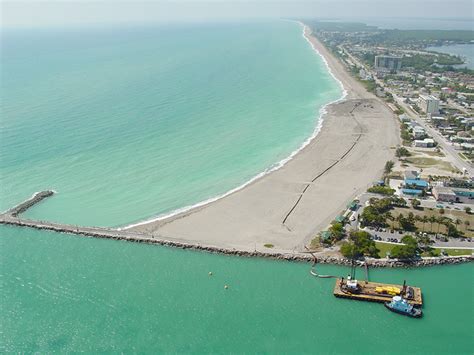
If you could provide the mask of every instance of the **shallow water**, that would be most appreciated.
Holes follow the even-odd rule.
[[[2,190],[0,209],[5,210],[39,190],[54,189],[58,194],[27,212],[27,217],[77,224],[105,226],[122,225],[191,205],[223,193],[238,186],[287,157],[309,137],[317,125],[318,111],[325,104],[341,96],[339,84],[329,75],[323,62],[303,37],[301,26],[293,22],[276,21],[265,23],[257,23],[134,28],[100,28],[77,30],[4,31],[3,37],[1,94],[3,98],[0,150],[0,174]]]
[[[123,242],[94,239],[1,226],[0,230],[1,256],[3,350],[24,352],[77,351],[95,352],[112,351],[208,352],[351,353],[471,353],[473,344],[472,335],[474,268],[472,264],[404,270],[370,270],[370,280],[402,284],[404,279],[410,284],[422,287],[425,302],[423,319],[417,320],[390,313],[380,304],[337,299],[332,294],[334,281],[313,278],[309,273],[310,264],[234,257]],[[344,267],[320,266],[321,272],[345,276],[349,270]],[[361,269],[358,276],[364,277]]]

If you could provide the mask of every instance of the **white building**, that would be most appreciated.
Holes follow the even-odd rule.
[[[433,139],[429,138],[425,138],[424,140],[416,140],[414,141],[415,147],[427,148],[434,147],[435,143]]]
[[[418,100],[418,105],[423,112],[427,114],[437,114],[439,111],[439,99],[431,95],[420,95],[419,99]]]
[[[437,187],[433,187],[432,192],[434,196],[437,201],[450,202],[455,202],[458,200],[457,196],[451,188],[444,187],[440,186],[435,186]]]
[[[413,137],[416,139],[420,139],[426,136],[426,133],[424,129],[420,126],[414,126],[412,131],[413,133]]]

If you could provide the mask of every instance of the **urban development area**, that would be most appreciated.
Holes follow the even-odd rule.
[[[317,38],[343,62],[346,67],[367,89],[386,102],[400,121],[400,146],[393,147],[395,159],[386,162],[383,176],[347,206],[327,229],[314,238],[310,246],[310,250],[337,254],[339,252],[348,257],[369,256],[377,258],[392,258],[409,260],[421,256],[433,257],[471,255],[474,245],[474,198],[473,162],[474,132],[473,102],[474,98],[474,71],[463,66],[464,58],[434,51],[432,47],[455,44],[465,44],[473,42],[472,33],[464,31],[422,31],[384,30],[358,23],[308,22]]]

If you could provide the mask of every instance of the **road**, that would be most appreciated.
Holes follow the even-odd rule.
[[[386,91],[390,92],[395,100],[405,111],[411,118],[424,128],[427,133],[437,142],[439,147],[443,149],[449,161],[456,167],[460,170],[466,169],[469,176],[474,176],[474,169],[471,163],[467,161],[462,159],[459,155],[459,151],[456,150],[451,143],[450,143],[435,129],[427,124],[424,120],[419,117],[417,113],[398,96],[389,89],[385,88]]]
[[[474,176],[474,169],[471,163],[462,159],[459,155],[457,150],[436,130],[428,125],[417,113],[389,88],[385,86],[384,82],[376,77],[375,73],[363,63],[351,54],[348,50],[341,46],[341,48],[355,64],[364,68],[366,72],[370,73],[373,77],[376,83],[380,86],[387,92],[393,95],[394,100],[405,110],[408,115],[424,128],[426,132],[436,140],[438,144],[445,152],[447,159],[456,167],[461,171],[466,170],[469,176]]]

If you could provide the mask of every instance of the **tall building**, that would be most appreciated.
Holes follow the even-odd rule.
[[[427,114],[437,114],[439,111],[439,99],[431,95],[420,95],[418,102],[418,105],[423,112]]]
[[[380,55],[376,56],[375,55],[375,59],[374,66],[376,70],[377,71],[383,71],[388,72],[395,71],[395,72],[401,69],[402,63],[402,57],[397,56]]]

